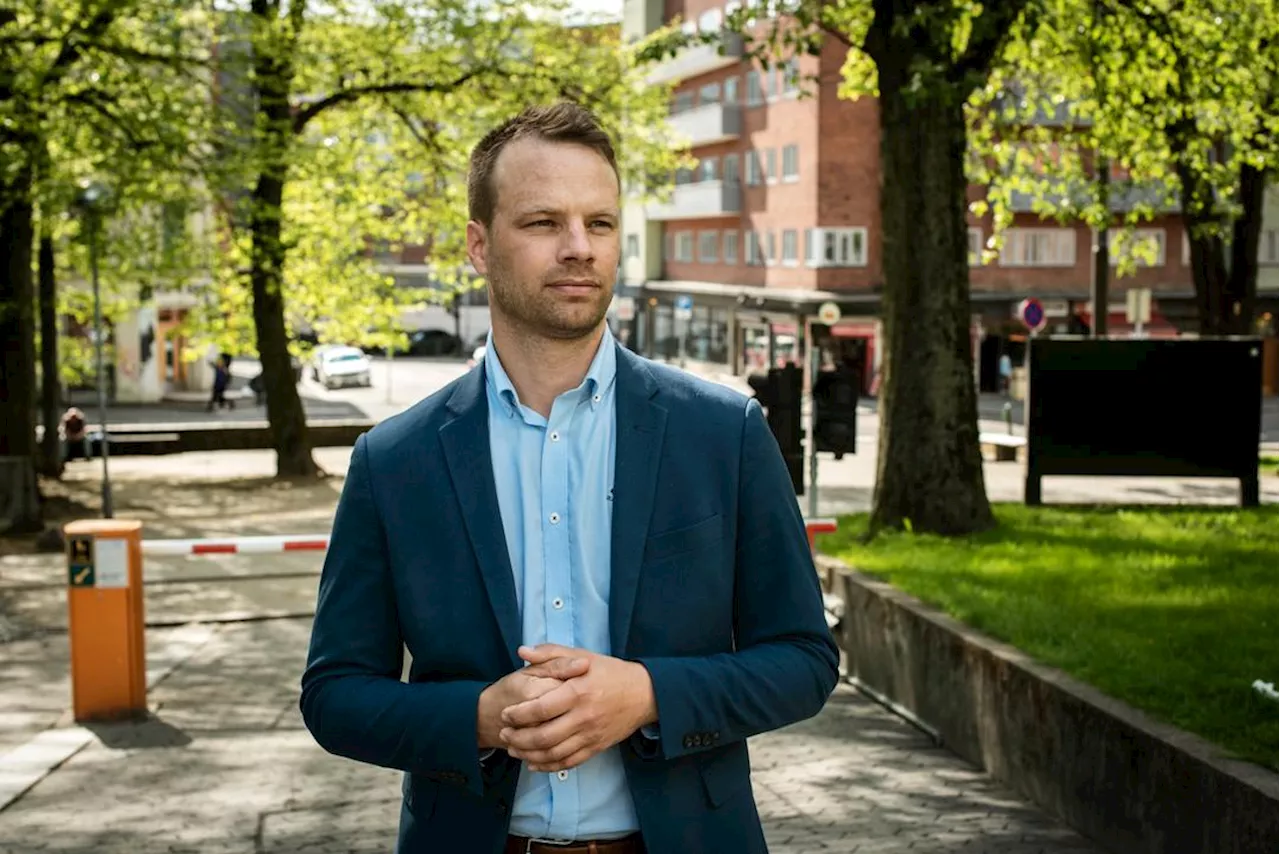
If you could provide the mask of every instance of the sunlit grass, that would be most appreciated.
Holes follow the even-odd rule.
[[[960,620],[1165,721],[1198,734],[1253,762],[1277,768],[1277,706],[1251,689],[1253,681],[1277,682],[1278,537],[1280,520],[1275,506],[1244,510],[1192,508],[1034,508],[998,505],[998,529],[961,540],[914,534],[883,534],[868,544],[859,543],[867,522],[861,514],[842,518],[839,533],[818,537],[818,548],[941,609]]]

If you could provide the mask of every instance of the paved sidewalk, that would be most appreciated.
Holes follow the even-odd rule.
[[[297,712],[297,690],[310,622],[300,619],[222,625],[211,630],[208,639],[148,695],[156,715],[146,723],[94,726],[87,745],[0,814],[0,853],[64,852],[107,854],[369,854],[392,851],[399,804],[399,774],[330,756],[314,745]],[[817,718],[752,740],[754,786],[773,854],[877,852],[989,852],[993,854],[1080,854],[1099,850],[847,687],[843,685]],[[149,648],[163,649],[172,639],[166,630],[148,632]]]

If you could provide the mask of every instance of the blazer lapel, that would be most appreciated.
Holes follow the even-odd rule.
[[[519,668],[523,663],[517,654],[522,632],[514,582],[494,480],[489,439],[487,396],[482,368],[466,375],[456,388],[447,405],[456,416],[441,427],[439,433],[453,485],[467,530],[494,613],[514,667]]]
[[[611,549],[610,620],[611,654],[620,657],[625,655],[638,585],[640,570],[656,489],[667,411],[651,400],[658,390],[656,379],[643,361],[619,345],[618,349],[616,391],[616,445]]]

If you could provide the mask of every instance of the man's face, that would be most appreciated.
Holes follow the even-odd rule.
[[[584,338],[600,328],[612,296],[620,254],[618,181],[612,167],[601,155],[584,146],[521,138],[501,150],[491,177],[496,203],[491,227],[472,220],[467,227],[468,254],[475,269],[488,279],[492,310],[529,333],[556,339]]]

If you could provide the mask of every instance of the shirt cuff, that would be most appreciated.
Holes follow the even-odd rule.
[[[659,724],[647,724],[642,726],[640,731],[643,736],[647,739],[655,741],[660,740],[660,729]]]

